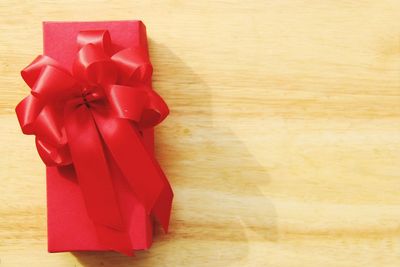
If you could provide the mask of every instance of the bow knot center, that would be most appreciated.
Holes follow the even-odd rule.
[[[103,88],[99,87],[84,87],[80,92],[79,94],[76,94],[66,102],[67,106],[76,108],[81,106],[84,105],[88,108],[92,108],[94,103],[102,100],[106,97],[105,96]]]
[[[96,101],[103,99],[104,96],[102,87],[97,86],[95,87],[86,87],[82,90],[80,98],[77,104],[84,105],[89,108],[92,106],[90,104]]]

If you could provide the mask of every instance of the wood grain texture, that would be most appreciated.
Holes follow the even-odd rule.
[[[153,1],[22,1],[1,0],[0,5],[0,149],[0,266],[280,266],[374,266],[400,266],[400,1],[394,1]],[[45,178],[44,167],[35,150],[33,137],[22,135],[13,111],[15,104],[29,92],[18,72],[42,51],[41,20],[116,20],[141,18],[147,25],[154,71],[155,87],[171,106],[171,115],[157,130],[157,157],[170,179],[176,193],[170,234],[157,233],[152,250],[139,252],[132,259],[113,253],[70,253],[50,254],[46,253]]]

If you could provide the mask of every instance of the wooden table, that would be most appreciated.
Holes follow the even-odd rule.
[[[0,4],[0,85],[0,150],[0,266],[321,266],[400,266],[400,1],[394,1],[161,1],[46,1],[20,1],[2,0]],[[29,92],[18,72],[42,51],[41,20],[118,20],[122,19],[142,19],[147,25],[155,71],[155,87],[171,106],[171,115],[157,130],[157,156],[176,192],[170,234],[157,233],[152,250],[137,253],[136,257],[130,258],[113,253],[70,253],[48,254],[46,250],[45,168],[36,152],[33,137],[22,135],[14,113],[15,104]]]

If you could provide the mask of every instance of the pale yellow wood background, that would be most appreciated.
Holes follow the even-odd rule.
[[[0,5],[0,149],[0,266],[312,266],[400,266],[400,1],[160,1],[21,1],[1,0]],[[137,253],[136,258],[129,258],[113,253],[75,253],[47,254],[46,249],[45,183],[44,167],[35,150],[33,137],[21,135],[13,109],[16,104],[28,91],[18,72],[42,51],[41,20],[115,20],[119,19],[141,19],[146,23],[151,44],[151,54],[155,69],[155,86],[171,107],[171,115],[157,130],[158,159],[168,175],[176,193],[170,235],[158,234],[151,250]]]

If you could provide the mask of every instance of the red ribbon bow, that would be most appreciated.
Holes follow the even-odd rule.
[[[79,50],[71,73],[64,68],[55,60],[46,56],[39,56],[20,73],[31,89],[31,94],[18,104],[16,111],[23,133],[36,135],[36,145],[40,156],[47,166],[63,166],[73,164],[83,196],[88,214],[94,224],[104,229],[98,233],[101,240],[107,240],[109,248],[129,254],[132,247],[128,239],[109,241],[106,231],[127,231],[122,219],[112,180],[114,175],[108,165],[108,159],[112,157],[128,182],[136,197],[143,205],[148,215],[153,214],[167,232],[173,194],[170,186],[163,172],[151,153],[147,151],[142,142],[141,129],[154,126],[162,121],[169,113],[168,107],[162,99],[151,87],[152,66],[149,60],[147,50],[140,47],[127,48],[111,55],[112,45],[109,33],[105,30],[80,31],[77,40]]]

